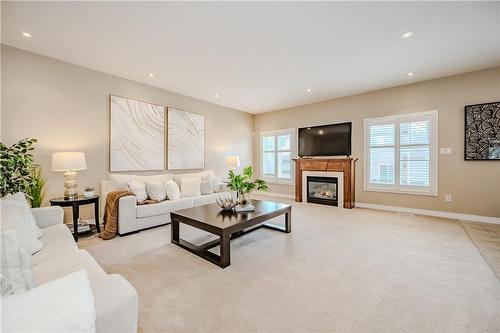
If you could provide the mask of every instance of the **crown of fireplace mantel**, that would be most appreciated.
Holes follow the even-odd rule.
[[[343,207],[349,209],[354,207],[355,197],[355,162],[359,159],[355,158],[333,158],[323,159],[320,158],[316,159],[294,159],[295,165],[295,199],[298,203],[302,201],[302,171],[309,171],[343,172]]]

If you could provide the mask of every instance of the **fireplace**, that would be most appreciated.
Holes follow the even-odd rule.
[[[349,209],[354,208],[355,198],[355,164],[357,158],[324,158],[310,159],[300,158],[294,159],[295,165],[295,200],[298,202],[307,201],[308,192],[307,181],[307,177],[337,177],[337,197],[338,207]]]
[[[338,177],[327,177],[307,176],[307,202],[323,204],[327,205],[338,206]]]

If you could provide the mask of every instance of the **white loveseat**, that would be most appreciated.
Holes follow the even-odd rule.
[[[181,179],[197,177],[214,179],[218,182],[215,193],[207,194],[196,196],[183,197],[175,200],[165,200],[159,203],[143,205],[137,205],[137,201],[135,196],[126,196],[119,199],[118,224],[118,234],[121,236],[141,230],[170,223],[170,212],[202,205],[214,203],[219,198],[231,197],[231,193],[224,190],[226,187],[220,185],[220,178],[216,176],[213,170],[201,171],[203,172],[180,174],[165,174],[146,176],[118,174],[110,174],[109,179],[101,182],[101,186],[102,208],[104,208],[107,194],[112,191],[128,189],[126,184],[130,181],[138,181],[144,183],[149,181],[162,182],[173,180],[180,185]]]
[[[95,302],[96,312],[96,331],[105,333],[110,332],[136,332],[138,315],[138,294],[132,285],[120,275],[114,274],[107,274],[88,252],[78,248],[67,226],[63,224],[63,209],[59,207],[44,207],[32,209],[35,219],[43,234],[40,239],[43,244],[43,248],[32,256],[33,272],[37,286],[63,277],[83,269],[87,272]]]

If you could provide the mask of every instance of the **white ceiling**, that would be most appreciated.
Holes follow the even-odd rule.
[[[2,1],[2,43],[236,109],[254,113],[270,111],[373,90],[420,81],[500,65],[500,2],[420,2],[379,3],[301,2],[101,2],[6,2]],[[405,31],[415,31],[411,38],[401,39]],[[23,30],[32,33],[33,39],[21,37]],[[407,72],[415,72],[410,79]],[[147,75],[154,72],[153,79]]]

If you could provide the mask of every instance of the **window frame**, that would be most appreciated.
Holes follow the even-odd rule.
[[[364,119],[364,190],[368,191],[418,195],[431,196],[438,196],[438,161],[439,157],[438,128],[438,110],[401,114],[382,117]],[[425,187],[412,185],[400,185],[401,174],[400,169],[401,140],[400,133],[400,126],[401,122],[416,121],[421,120],[430,120],[429,147],[429,186]],[[385,124],[395,124],[394,159],[394,184],[378,184],[370,183],[370,154],[371,150],[370,141],[370,126],[375,125],[383,125]]]
[[[269,183],[274,184],[295,185],[295,166],[292,160],[297,157],[297,143],[296,139],[297,135],[297,130],[294,128],[287,128],[289,129],[284,129],[260,132],[260,143],[259,141],[260,149],[260,174],[262,179]],[[263,137],[274,136],[274,150],[272,151],[274,154],[275,176],[270,176],[264,175],[263,168],[264,161],[263,154],[271,151],[263,151]],[[287,152],[290,151],[291,170],[290,168],[291,177],[290,179],[282,178],[278,178],[278,156],[279,152]],[[290,150],[278,150],[278,136],[287,134],[291,135]]]

